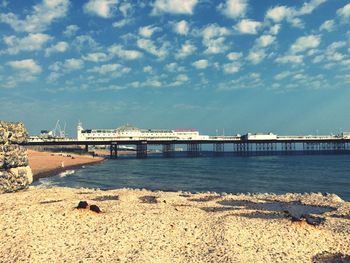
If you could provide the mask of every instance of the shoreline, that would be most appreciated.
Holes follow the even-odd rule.
[[[75,169],[79,169],[84,166],[93,165],[103,162],[106,158],[98,156],[82,155],[66,153],[41,152],[32,150],[28,150],[28,154],[29,166],[31,167],[33,174],[33,181],[37,181],[41,178],[55,176],[65,171]]]

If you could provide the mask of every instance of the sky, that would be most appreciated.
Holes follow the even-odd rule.
[[[115,128],[127,123],[142,128],[197,128],[202,134],[243,134],[249,132],[272,132],[278,134],[326,134],[350,131],[350,2],[345,0],[214,0],[133,0],[0,0],[0,120],[23,121],[31,134],[37,134],[43,129],[53,129],[57,120],[67,124],[67,133],[74,138],[77,122],[82,121],[84,128]]]

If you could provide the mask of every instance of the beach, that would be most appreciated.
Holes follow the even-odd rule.
[[[233,194],[209,192],[202,193],[151,191],[144,189],[134,189],[124,188],[108,190],[85,188],[48,187],[40,186],[32,186],[22,191],[0,194],[0,262],[239,262],[350,262],[350,203],[333,194],[312,193],[298,194]],[[53,175],[63,169],[101,162],[102,158],[28,151],[30,163],[35,175]],[[58,168],[62,161],[66,163],[64,168]]]
[[[325,196],[321,194],[253,195],[221,195],[213,193],[153,192],[145,190],[120,189],[105,191],[93,189],[50,188],[30,187],[26,191],[0,195],[0,237],[2,241],[0,247],[1,262],[332,262],[325,259],[342,259],[344,263],[350,261],[350,204],[333,195]],[[319,225],[315,226],[304,221],[292,221],[290,215],[305,214],[312,214],[325,220]],[[102,212],[98,213],[85,209],[75,209],[80,201],[86,201],[90,205],[97,205]]]
[[[67,170],[79,168],[86,165],[90,165],[98,163],[104,160],[103,157],[87,155],[83,155],[68,153],[63,153],[43,152],[31,150],[27,150],[28,155],[29,165],[33,171],[34,180],[44,177],[56,175]]]

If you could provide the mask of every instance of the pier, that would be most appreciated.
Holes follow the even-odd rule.
[[[245,137],[223,136],[210,136],[206,139],[198,140],[164,140],[150,139],[144,138],[140,139],[118,140],[101,140],[97,139],[93,140],[85,141],[73,139],[63,139],[29,140],[22,145],[27,146],[83,146],[86,150],[91,146],[107,146],[110,150],[110,157],[114,159],[118,157],[119,147],[126,146],[133,146],[137,158],[147,158],[150,152],[148,148],[155,146],[160,146],[161,152],[163,157],[174,157],[177,151],[175,146],[184,145],[186,150],[184,151],[188,157],[200,157],[204,147],[210,150],[210,145],[212,145],[213,156],[222,156],[229,152],[234,156],[271,155],[283,155],[300,153],[303,154],[350,154],[350,138],[346,138],[334,136],[278,136],[274,139],[249,139]]]

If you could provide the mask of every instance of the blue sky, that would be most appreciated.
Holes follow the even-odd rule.
[[[350,1],[340,0],[276,1],[220,0],[216,1],[200,0],[137,0],[133,1],[117,0],[14,0],[8,1],[0,0],[0,119],[24,122],[31,133],[37,133],[42,129],[52,129],[57,119],[67,123],[69,134],[74,136],[76,123],[81,120],[86,128],[114,128],[126,123],[145,128],[197,128],[203,133],[215,134],[216,129],[225,130],[225,134],[270,131],[279,134],[337,133],[350,130]]]

